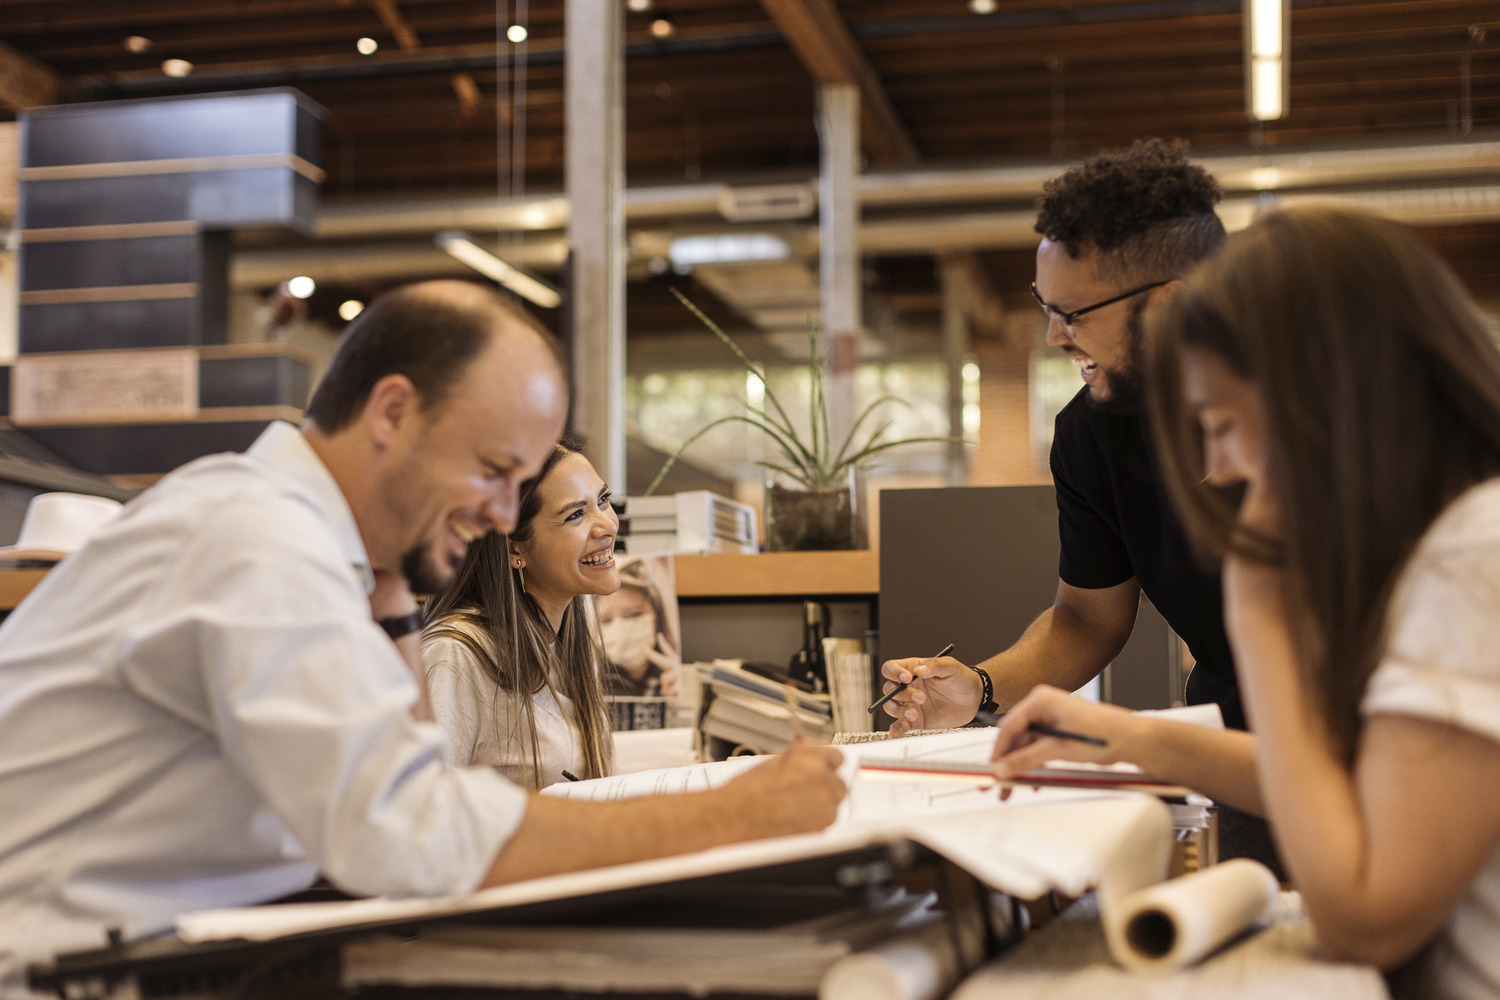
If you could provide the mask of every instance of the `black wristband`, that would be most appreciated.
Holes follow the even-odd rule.
[[[999,706],[993,699],[993,684],[990,675],[984,670],[977,666],[965,664],[979,675],[982,685],[981,703],[977,712],[995,714]]]
[[[404,615],[379,619],[376,622],[392,640],[396,640],[419,630],[422,626],[422,615],[420,610],[414,610]]]

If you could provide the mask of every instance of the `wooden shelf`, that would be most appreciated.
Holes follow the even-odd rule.
[[[825,595],[877,595],[879,591],[879,558],[877,550],[768,553],[753,555],[676,555],[677,596],[689,598],[744,597],[789,597]],[[12,610],[46,574],[46,569],[0,569],[0,610]]]
[[[879,552],[874,550],[851,551],[783,552],[750,555],[677,555],[675,559],[677,595],[686,598],[745,597],[789,597],[824,595],[876,595],[879,591]]]
[[[11,610],[38,584],[48,571],[44,568],[33,568],[29,569],[0,569],[0,611],[7,611]]]

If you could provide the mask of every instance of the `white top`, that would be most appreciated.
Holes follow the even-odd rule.
[[[1387,713],[1432,719],[1500,740],[1500,649],[1495,642],[1495,623],[1500,611],[1500,480],[1491,480],[1471,489],[1451,504],[1422,538],[1393,596],[1388,647],[1367,688],[1360,711],[1366,716]],[[1497,849],[1453,913],[1433,953],[1433,987],[1445,998],[1500,997],[1500,853]],[[1479,787],[1500,786],[1500,775],[1487,775]]]
[[[183,467],[127,506],[124,514],[51,572],[0,628],[0,996],[17,995],[21,961],[104,944],[106,927],[120,927],[128,938],[169,928],[177,912],[266,901],[308,887],[319,871],[348,892],[372,895],[433,895],[473,890],[525,812],[527,794],[488,769],[457,770],[445,764],[441,729],[410,718],[419,690],[398,651],[372,619],[367,595],[373,580],[355,521],[338,486],[295,427],[273,423],[247,453],[210,456]]]
[[[516,695],[497,686],[470,647],[453,635],[424,635],[422,646],[430,704],[437,720],[447,734],[450,762],[456,765],[488,765],[512,781],[524,785],[532,779],[531,748]],[[567,696],[545,688],[531,695],[539,751],[538,788],[563,780],[563,770],[581,778],[585,766],[574,703]],[[462,621],[449,624],[487,645],[488,640]]]

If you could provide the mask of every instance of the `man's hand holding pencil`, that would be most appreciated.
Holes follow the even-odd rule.
[[[983,699],[983,684],[975,670],[947,654],[952,649],[951,645],[935,656],[888,660],[882,665],[883,693],[888,698],[881,707],[894,720],[889,731],[893,738],[912,730],[954,728],[966,725],[974,719]]]

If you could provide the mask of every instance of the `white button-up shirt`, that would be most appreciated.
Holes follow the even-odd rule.
[[[524,815],[526,794],[490,769],[457,769],[445,764],[443,733],[410,717],[418,688],[394,645],[370,618],[368,560],[351,510],[335,481],[295,427],[274,423],[247,453],[210,456],[183,467],[137,499],[96,539],[57,566],[0,628],[0,995],[17,992],[22,963],[67,950],[101,946],[111,926],[131,937],[168,928],[179,911],[266,901],[307,887],[319,871],[348,892],[372,895],[443,894],[473,890]]]

